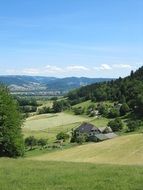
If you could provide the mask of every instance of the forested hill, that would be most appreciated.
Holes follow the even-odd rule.
[[[2,83],[6,85],[10,88],[11,91],[27,91],[42,90],[55,91],[59,91],[66,92],[73,89],[79,88],[79,87],[95,83],[97,83],[105,81],[110,81],[113,79],[105,78],[94,78],[76,77],[59,78],[53,77],[34,76],[25,76],[19,75],[13,76],[15,75],[11,75],[7,76],[0,76],[0,83]]]
[[[141,67],[135,72],[131,71],[131,75],[125,78],[120,78],[116,80],[102,83],[98,84],[93,84],[83,87],[79,88],[78,90],[72,91],[68,93],[68,99],[74,104],[87,100],[98,101],[107,101],[105,100],[118,101],[119,103],[123,103],[126,102],[129,106],[132,109],[139,112],[139,113],[143,113],[143,67]]]

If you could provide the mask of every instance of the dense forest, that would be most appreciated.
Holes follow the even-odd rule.
[[[143,67],[141,67],[135,72],[131,71],[131,72],[130,76],[123,78],[120,77],[119,79],[101,83],[89,85],[70,92],[69,92],[67,96],[72,105],[88,100],[92,100],[94,102],[106,101],[107,100],[122,103],[120,104],[127,103],[131,110],[135,112],[138,115],[142,117],[143,115]]]

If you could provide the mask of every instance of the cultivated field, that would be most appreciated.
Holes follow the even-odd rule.
[[[143,165],[143,134],[132,134],[134,135],[130,135],[118,137],[114,139],[98,143],[92,143],[75,147],[69,149],[57,151],[52,153],[46,154],[39,156],[31,158],[29,159],[37,160],[46,161],[44,160],[56,161],[77,162],[101,163],[116,164],[137,165]]]
[[[143,167],[131,166],[126,166],[104,165],[98,165],[86,163],[82,164],[83,163],[75,163],[53,162],[49,162],[31,161],[20,159],[16,160],[10,159],[6,159],[2,158],[4,159],[0,159],[0,189],[3,190],[142,190],[143,184]]]

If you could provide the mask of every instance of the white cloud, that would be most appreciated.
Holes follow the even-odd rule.
[[[116,68],[123,69],[121,68],[128,69],[132,69],[134,67],[132,65],[128,64],[114,64],[113,67]]]
[[[38,69],[32,68],[27,68],[22,71],[23,74],[34,75],[40,74],[40,71]]]
[[[94,69],[99,71],[102,70],[111,70],[112,68],[110,65],[106,64],[101,64],[100,66],[96,67],[94,67]]]
[[[124,64],[120,63],[118,64],[101,64],[97,66],[92,67],[94,66],[87,67],[83,65],[69,65],[60,67],[56,65],[46,65],[40,68],[41,67],[33,68],[26,68],[22,70],[12,69],[11,69],[4,71],[8,74],[14,75],[19,74],[29,75],[54,76],[58,77],[77,76],[86,76],[90,77],[92,76],[96,77],[103,76],[109,76],[107,77],[115,76],[117,77],[118,75],[123,76],[128,75],[131,70],[135,70],[138,68],[133,64]],[[138,65],[142,65],[140,62]],[[122,73],[127,73],[123,75]]]
[[[65,71],[61,68],[56,66],[47,65],[44,70],[45,73],[51,73],[55,74],[64,72]]]
[[[9,69],[5,71],[7,72],[5,73],[12,75],[17,74],[17,70],[13,69]]]
[[[101,66],[101,70],[111,70],[112,69],[110,65],[106,64],[102,64]]]
[[[129,64],[111,64],[113,65],[105,64],[101,64],[100,66],[96,67],[93,68],[98,71],[104,71],[102,70],[107,71],[105,70],[109,71],[107,70],[113,70],[114,71],[116,69],[128,69],[126,70],[136,69],[136,67]]]
[[[85,67],[86,66],[76,65],[72,65],[74,66],[69,66],[66,68],[68,72],[69,71],[89,71],[89,68]]]

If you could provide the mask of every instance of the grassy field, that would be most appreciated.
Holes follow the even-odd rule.
[[[2,158],[4,159],[0,159],[0,189],[3,190],[142,190],[143,184],[143,167],[131,166],[125,166],[103,165],[98,165],[86,163],[82,164],[83,163],[75,163],[53,162],[42,162],[38,161],[18,160],[6,159]]]
[[[60,113],[56,114],[47,114],[34,116],[27,119],[23,128],[23,132],[25,137],[33,135],[38,138],[42,138],[41,137],[45,138],[45,137],[50,139],[53,140],[57,134],[58,133],[62,131],[67,132],[68,132],[73,128],[78,126],[84,121],[88,121],[89,119],[82,116],[77,116],[65,113]]]
[[[61,112],[63,113],[51,114],[36,115],[28,118],[25,123],[23,128],[23,132],[25,137],[30,136],[34,136],[37,138],[48,138],[49,140],[53,140],[59,132],[63,131],[64,132],[70,132],[71,130],[72,129],[79,126],[82,122],[89,122],[93,124],[98,127],[103,127],[107,126],[109,119],[103,118],[95,118],[84,116],[77,116],[70,113],[69,113]]]
[[[90,123],[94,124],[95,126],[100,128],[101,127],[106,127],[109,121],[109,119],[101,117],[100,118],[92,119],[91,119]]]
[[[73,108],[77,107],[81,107],[87,109],[91,104],[95,104],[90,101],[92,100],[89,100],[75,105],[74,104]]]
[[[28,118],[25,124],[24,128],[26,128],[32,130],[42,130],[51,128],[64,125],[72,124],[78,122],[82,122],[88,120],[87,118],[81,116],[77,116],[69,114],[63,113],[59,113],[55,114],[49,114],[39,115]]]
[[[94,105],[93,104],[97,106],[98,102],[96,103],[95,103],[90,100],[87,101],[74,105],[73,108],[76,107],[81,107],[87,109],[90,105]],[[115,103],[109,101],[104,101],[103,103],[111,106]]]
[[[111,164],[115,164],[136,165],[143,165],[143,134],[135,134],[131,135],[121,136],[111,140],[105,141],[98,143],[90,143],[72,148],[64,150],[57,151],[52,153],[46,154],[39,156],[31,158],[31,159],[36,160],[60,161],[75,162],[81,162],[100,163],[104,164],[106,163]]]
[[[38,100],[38,102],[37,100],[38,104],[42,105],[38,107],[40,108],[45,107],[50,107],[51,108],[53,104],[53,101],[51,100]]]

